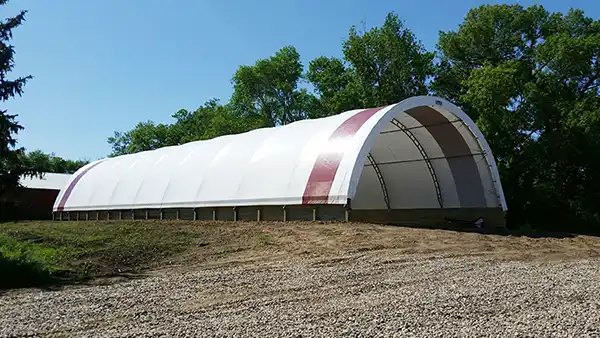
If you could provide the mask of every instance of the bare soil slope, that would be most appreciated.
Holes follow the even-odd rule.
[[[403,336],[443,337],[454,336],[559,336],[600,337],[600,238],[585,236],[557,236],[541,237],[490,235],[439,230],[416,229],[359,224],[265,223],[197,223],[165,222],[154,225],[174,227],[189,234],[194,239],[190,247],[153,265],[155,269],[138,278],[121,278],[62,288],[56,291],[41,291],[33,289],[9,291],[0,297],[0,337],[37,336],[85,337],[90,336],[166,336],[249,337],[312,336],[384,337]]]

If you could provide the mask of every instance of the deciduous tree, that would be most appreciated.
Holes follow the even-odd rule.
[[[288,46],[278,51],[270,58],[258,60],[253,66],[240,66],[234,75],[232,80],[234,88],[231,104],[238,115],[262,119],[262,126],[269,127],[285,124],[307,118],[309,114],[308,108],[313,96],[304,89],[297,88],[302,80],[303,68],[299,54],[294,47]]]
[[[461,105],[477,122],[491,145],[500,167],[509,207],[509,216],[513,224],[559,229],[600,229],[600,143],[597,136],[600,132],[600,98],[598,90],[600,83],[600,22],[587,17],[580,10],[572,10],[565,14],[547,12],[542,6],[494,5],[475,8],[468,13],[458,30],[440,33],[439,49],[441,61],[433,88],[439,94]]]
[[[389,13],[381,27],[374,27],[367,31],[360,31],[354,26],[350,28],[349,35],[342,45],[344,60],[336,58],[320,57],[310,62],[307,78],[314,85],[324,112],[320,115],[329,115],[352,109],[387,105],[398,102],[411,96],[428,94],[427,81],[433,74],[433,53],[427,52],[421,43],[394,13]]]

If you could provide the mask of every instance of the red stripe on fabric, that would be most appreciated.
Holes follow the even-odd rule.
[[[327,151],[319,154],[315,162],[304,191],[302,204],[324,204],[328,203],[329,196],[332,185],[343,156],[345,149],[335,149],[332,151]],[[329,139],[329,142],[342,140],[352,138],[370,117],[385,107],[379,107],[364,110],[352,116],[343,122],[332,134]]]
[[[75,186],[84,175],[92,169],[104,161],[105,160],[101,160],[101,161],[95,163],[88,167],[77,175],[70,183],[66,190],[65,191],[61,199],[57,208],[57,211],[63,211],[66,203],[70,196],[70,195],[75,187]]]

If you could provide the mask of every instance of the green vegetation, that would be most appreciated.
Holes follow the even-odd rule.
[[[27,153],[22,160],[30,165],[30,167],[35,168],[42,172],[57,173],[67,173],[72,174],[89,162],[88,160],[70,160],[59,157],[54,154],[46,154],[39,150],[38,150]]]
[[[22,223],[0,223],[0,288],[47,285],[65,282],[83,281],[93,277],[135,272],[150,267],[166,258],[182,252],[195,243],[196,234],[192,231],[184,230],[175,224],[166,226],[154,223],[138,222],[40,222]]]
[[[320,56],[309,62],[306,70],[295,47],[286,45],[270,57],[239,67],[232,77],[233,93],[230,102],[208,101],[195,110],[182,109],[173,114],[174,122],[166,125],[144,120],[126,132],[117,131],[108,141],[112,148],[111,156],[132,153],[307,119],[338,114],[349,109],[388,105],[419,94],[436,94],[460,105],[479,126],[490,144],[497,161],[509,208],[508,219],[510,227],[527,227],[538,230],[600,232],[600,155],[600,59],[600,21],[585,16],[582,11],[573,9],[565,13],[551,13],[541,6],[501,5],[483,5],[470,10],[456,29],[440,33],[436,51],[428,51],[396,14],[390,12],[381,26],[363,30],[351,26],[347,37],[340,47],[340,57]],[[17,186],[19,175],[34,175],[46,167],[69,172],[83,163],[60,165],[35,154],[28,156],[17,146],[15,135],[24,128],[16,121],[16,116],[0,109],[0,204],[4,192]],[[9,80],[9,74],[14,66],[14,48],[10,45],[11,31],[23,22],[26,11],[0,23],[0,103],[21,94],[31,75]],[[0,0],[1,7],[9,0]]]

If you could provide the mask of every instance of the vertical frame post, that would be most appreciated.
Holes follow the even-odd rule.
[[[345,215],[344,216],[344,220],[345,222],[349,222],[350,218],[351,208],[351,200],[349,199],[347,199],[347,202],[344,207],[344,211]]]

